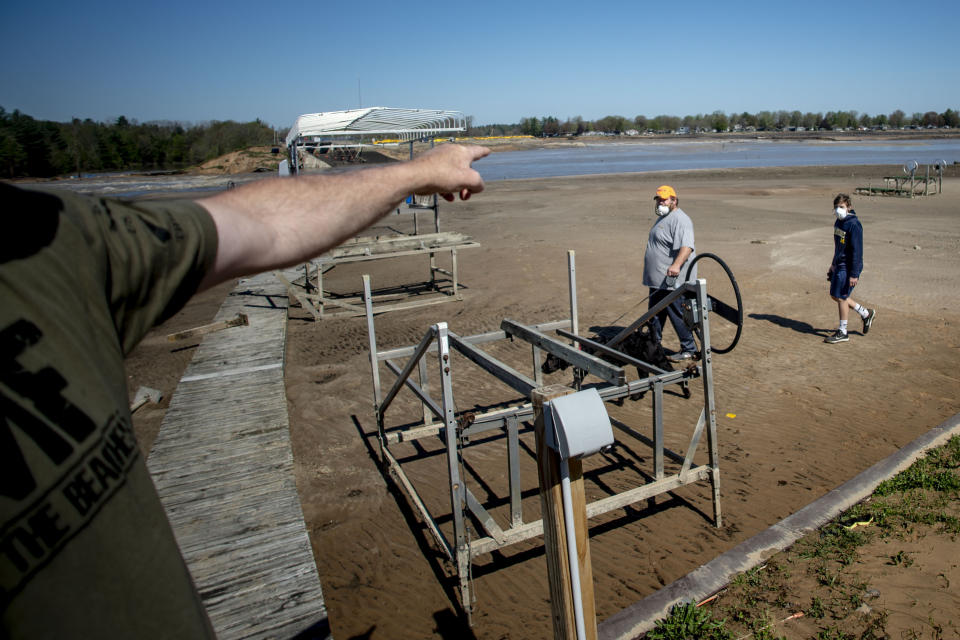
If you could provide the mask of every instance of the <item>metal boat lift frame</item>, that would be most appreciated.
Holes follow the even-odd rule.
[[[468,236],[455,232],[409,235],[394,235],[383,237],[359,237],[346,241],[325,254],[302,265],[303,276],[290,281],[277,271],[277,276],[287,287],[290,296],[296,299],[302,308],[310,312],[314,320],[350,316],[363,316],[366,312],[362,295],[335,295],[324,288],[324,275],[342,264],[408,256],[429,256],[429,280],[417,285],[430,292],[403,301],[401,293],[388,293],[374,297],[377,313],[404,309],[464,299],[460,289],[458,251],[481,246]],[[438,254],[449,253],[449,269],[439,265]],[[397,287],[401,291],[408,291],[412,285]]]
[[[652,440],[617,419],[610,420],[616,428],[653,448],[653,467],[649,482],[587,504],[587,518],[617,510],[693,483],[706,482],[711,486],[715,526],[722,526],[719,481],[720,476],[709,325],[709,308],[705,279],[679,287],[604,346],[578,335],[574,254],[569,251],[570,318],[526,327],[505,318],[499,331],[463,337],[452,332],[444,321],[431,326],[418,345],[380,351],[377,346],[368,276],[363,276],[375,413],[382,462],[402,489],[446,557],[456,565],[462,606],[469,617],[471,610],[470,566],[473,558],[543,534],[543,520],[523,522],[519,460],[521,423],[532,420],[534,412],[529,400],[512,407],[479,413],[457,413],[453,394],[451,353],[456,351],[528,399],[531,391],[543,385],[540,367],[542,352],[550,353],[573,365],[578,371],[600,377],[599,393],[606,402],[652,390],[653,406]],[[685,300],[702,337],[701,360],[686,370],[668,372],[612,348],[681,295]],[[510,522],[502,526],[467,486],[459,463],[468,438],[497,430],[506,433],[509,486]],[[447,538],[389,446],[435,436],[445,444],[454,538]],[[682,384],[698,376],[703,380],[704,404],[684,455],[664,447],[664,389],[670,385]],[[509,338],[517,338],[531,345],[534,376],[530,378],[480,349],[479,345]],[[422,405],[422,425],[387,429],[384,416],[403,386],[412,391]],[[578,349],[577,343],[648,372],[649,377],[627,382],[624,368]],[[440,401],[430,396],[427,354],[436,354],[439,371]],[[708,464],[694,465],[694,457],[704,432],[707,436]],[[487,535],[470,541],[466,524],[471,515]],[[380,363],[397,376],[385,394],[381,388]],[[676,473],[667,474],[663,465],[666,457],[681,465]],[[575,343],[571,345],[545,334],[552,330]],[[577,386],[583,375],[574,374]],[[416,370],[420,379],[411,379]]]
[[[906,175],[898,176],[883,176],[884,186],[875,187],[871,185],[856,187],[855,193],[862,195],[889,195],[913,198],[917,196],[937,195],[942,193],[942,183],[943,173],[946,166],[946,161],[941,159],[932,164],[927,164],[925,176],[916,176],[919,165],[916,161],[907,162],[903,168]],[[931,176],[931,167],[936,175]]]

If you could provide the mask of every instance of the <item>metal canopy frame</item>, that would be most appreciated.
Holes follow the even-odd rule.
[[[532,429],[533,411],[529,392],[543,385],[540,367],[542,352],[549,353],[575,366],[574,386],[578,386],[587,374],[603,380],[596,386],[604,401],[615,401],[637,393],[652,391],[653,404],[652,439],[617,419],[610,420],[616,428],[653,449],[653,469],[642,472],[636,487],[587,503],[587,518],[617,510],[692,483],[705,482],[711,485],[715,526],[722,526],[719,484],[720,477],[709,326],[709,306],[705,280],[685,284],[653,307],[619,336],[620,341],[678,297],[683,297],[702,338],[702,360],[684,371],[667,371],[577,335],[576,289],[573,251],[569,251],[571,318],[528,326],[504,318],[500,330],[461,338],[443,322],[432,325],[417,345],[381,351],[377,345],[368,275],[363,277],[374,401],[381,461],[406,494],[444,555],[456,565],[462,605],[469,618],[472,600],[470,570],[473,558],[543,534],[543,520],[524,522],[521,501],[519,435]],[[488,509],[467,486],[460,458],[471,437],[497,431],[505,434],[509,485],[509,523],[498,523]],[[446,537],[390,445],[436,437],[445,445],[451,509],[453,540]],[[480,413],[456,411],[452,380],[451,351],[455,351],[514,390],[520,396],[515,405]],[[703,380],[704,403],[684,455],[664,447],[663,390],[670,385],[683,384],[698,376]],[[531,344],[534,376],[527,376],[482,350],[479,345],[512,338]],[[414,394],[422,407],[422,416],[406,422],[406,426],[387,429],[385,422],[386,413],[404,386]],[[649,377],[628,381],[623,368],[576,348],[578,342],[649,372]],[[428,381],[428,353],[438,359],[440,400],[433,398]],[[694,465],[694,457],[706,430],[709,463]],[[381,387],[380,371],[381,363],[396,376],[386,394]],[[479,525],[485,536],[470,540],[466,525],[471,516]],[[665,472],[665,456],[680,466],[673,474]],[[551,331],[574,341],[574,346],[546,334]],[[416,370],[420,379],[411,379]]]
[[[394,142],[410,143],[412,152],[412,142],[430,139],[436,136],[448,136],[466,131],[466,119],[462,112],[430,109],[414,109],[383,107],[371,107],[360,109],[304,114],[298,117],[288,133],[286,143],[290,157],[290,165],[294,173],[300,173],[300,165],[297,155],[299,149],[313,149],[327,151],[333,149],[361,148],[386,138]]]
[[[421,255],[429,256],[429,278],[425,283],[406,287],[407,291],[416,290],[417,295],[401,302],[402,294],[377,296],[378,313],[462,299],[458,268],[458,250],[479,247],[470,237],[454,232],[441,232],[438,195],[410,196],[396,212],[413,214],[413,233],[355,238],[304,265],[304,278],[295,282],[285,281],[289,292],[316,319],[364,315],[363,299],[358,295],[336,295],[324,289],[324,274],[344,263]],[[429,140],[432,148],[435,136],[448,136],[466,131],[466,119],[460,111],[379,107],[305,114],[297,118],[286,139],[293,174],[301,173],[299,153],[317,150],[353,150],[357,158],[361,149],[387,137],[395,143],[409,143],[411,160],[414,142]],[[432,213],[432,225],[422,225],[419,214]],[[439,265],[438,255],[449,254],[449,269]]]

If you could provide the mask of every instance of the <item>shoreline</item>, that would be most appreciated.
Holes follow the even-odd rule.
[[[940,129],[911,131],[827,132],[784,132],[672,134],[659,134],[632,136],[561,136],[549,138],[525,138],[513,136],[500,138],[455,138],[456,142],[462,144],[478,144],[489,147],[492,153],[541,149],[585,148],[589,146],[662,144],[668,142],[680,144],[714,142],[757,142],[761,141],[836,144],[879,143],[905,143],[929,140],[960,140],[960,129]],[[196,166],[167,169],[163,168],[116,170],[85,174],[87,178],[76,178],[70,175],[63,175],[46,178],[34,177],[3,178],[3,181],[16,184],[72,182],[80,183],[86,180],[99,180],[112,177],[123,178],[139,177],[150,178],[213,176],[239,176],[257,174],[267,177],[275,175],[274,169],[245,167],[230,160],[256,149],[263,158],[266,146],[234,151]],[[405,160],[409,158],[409,148],[405,142],[396,146],[368,145],[386,160]],[[421,153],[430,148],[430,142],[415,142],[414,153]],[[286,154],[276,154],[282,160]],[[960,163],[958,159],[953,161],[954,166]]]
[[[790,165],[741,167],[678,169],[600,173],[591,173],[557,176],[487,179],[487,184],[561,180],[574,181],[634,177],[641,180],[652,180],[662,176],[662,180],[696,177],[703,179],[722,178],[741,180],[750,179],[771,179],[780,177],[790,179],[832,179],[841,178],[871,180],[882,180],[885,176],[902,174],[902,166],[898,164],[833,164],[829,165]],[[239,185],[275,176],[264,172],[247,172],[243,173],[215,175],[182,173],[178,175],[187,181],[207,180],[212,187],[164,188],[162,184],[133,191],[114,194],[94,188],[85,191],[82,186],[100,178],[91,178],[84,180],[64,178],[5,180],[12,184],[24,186],[53,187],[69,184],[69,189],[101,197],[116,197],[124,199],[190,198],[211,195],[229,187],[231,183]],[[944,167],[943,178],[960,177],[960,160]],[[138,174],[130,172],[116,178],[123,180],[135,179],[139,176],[149,179],[157,178],[155,173]]]
[[[488,146],[493,153],[541,149],[580,148],[591,146],[662,144],[666,142],[674,142],[679,144],[711,142],[728,143],[761,141],[835,144],[878,143],[906,143],[927,140],[960,140],[960,129],[937,129],[939,130],[844,132],[753,132],[683,134],[656,134],[632,136],[582,136],[560,136],[548,138],[540,138],[512,136],[484,138],[467,137],[451,139],[458,143]],[[399,160],[409,158],[409,148],[404,142],[395,147],[375,146],[381,153]],[[423,152],[431,146],[429,142],[414,143],[414,153]]]

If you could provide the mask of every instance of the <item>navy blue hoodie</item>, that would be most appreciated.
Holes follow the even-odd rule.
[[[859,278],[863,267],[862,253],[863,235],[862,226],[856,216],[855,211],[851,209],[843,220],[837,220],[834,225],[834,255],[832,264],[835,271],[845,270],[850,278]]]

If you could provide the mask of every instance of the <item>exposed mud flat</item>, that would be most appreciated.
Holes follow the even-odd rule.
[[[853,297],[879,312],[869,336],[862,336],[859,319],[851,319],[849,343],[826,345],[822,339],[837,326],[836,305],[828,298],[825,276],[832,252],[832,196],[888,174],[891,167],[808,167],[604,176],[494,182],[468,202],[443,206],[441,228],[469,234],[483,246],[459,254],[465,301],[377,316],[379,348],[414,345],[434,322],[444,321],[461,336],[497,329],[503,317],[530,324],[567,316],[566,250],[576,250],[581,329],[628,324],[646,307],[640,276],[655,187],[666,182],[677,188],[681,206],[695,221],[697,251],[716,253],[731,265],[743,293],[747,321],[737,350],[714,359],[724,528],[713,527],[709,489],[702,485],[591,521],[591,541],[598,616],[604,619],[801,508],[960,410],[960,225],[960,180],[948,175],[942,195],[913,199],[853,197],[865,231],[865,270]],[[314,323],[294,309],[288,330],[287,389],[298,484],[335,637],[418,638],[466,635],[457,616],[455,581],[422,525],[378,467],[365,320],[357,317]],[[479,559],[474,565],[475,601],[473,634],[479,638],[542,638],[551,635],[546,567],[539,538]],[[375,287],[422,281],[429,275],[425,257],[340,266],[325,277],[325,287],[338,292],[360,291],[360,274],[370,273]],[[466,449],[467,482],[480,497],[505,496],[506,446],[496,441]],[[422,456],[410,469],[434,514],[450,513],[444,462],[436,440],[397,451]],[[460,411],[517,399],[504,385],[461,360],[454,363],[455,392]],[[629,465],[651,466],[650,452],[634,441],[624,441],[613,460],[596,455],[587,468],[610,467],[587,491],[592,498],[629,483]],[[702,387],[695,381],[691,400],[666,396],[666,446],[683,451],[702,404]],[[185,367],[154,348],[132,354],[131,395],[138,385],[175,385],[176,374],[150,384],[165,367]],[[612,416],[650,432],[650,398],[609,408]],[[529,455],[523,464],[526,520],[537,516],[536,473]],[[529,353],[505,342],[492,352],[529,373]],[[202,324],[195,310],[189,319],[175,318],[158,332]],[[410,221],[392,215],[380,226],[401,228]],[[668,327],[664,345],[676,348],[676,337]],[[523,436],[524,447],[532,450],[532,435]],[[707,272],[708,288],[721,279]],[[214,314],[217,304],[199,299]],[[405,400],[412,416],[420,408]]]

